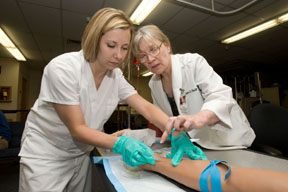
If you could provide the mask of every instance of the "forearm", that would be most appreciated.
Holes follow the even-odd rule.
[[[54,104],[55,109],[60,118],[67,127],[68,128],[70,133],[73,138],[74,139],[80,142],[92,145],[98,147],[100,147],[112,149],[114,144],[117,140],[117,137],[109,135],[97,130],[95,130],[87,126],[81,109],[79,105],[75,105],[69,106],[71,105]]]
[[[93,129],[84,125],[78,127],[74,130],[73,139],[74,139],[80,142],[92,145],[96,147],[100,147],[105,148],[112,149],[114,145],[118,138],[115,136],[109,135],[103,132],[96,130]]]
[[[224,179],[227,169],[224,165],[218,165],[221,175],[221,185],[223,191],[275,191],[288,191],[288,173],[281,172],[275,171],[258,169],[248,168],[242,168],[231,166],[231,174],[229,178],[225,181]],[[199,182],[200,176],[203,170],[211,163],[207,160],[190,160],[188,159],[182,160],[180,164],[176,167],[171,165],[171,159],[160,157],[156,154],[155,155],[160,158],[160,161],[156,161],[156,163],[154,166],[148,165],[143,166],[143,168],[148,170],[157,172],[162,174],[186,186],[196,190],[200,190]],[[211,192],[210,180],[209,181],[209,188]]]
[[[218,122],[219,120],[219,119],[213,111],[207,110],[202,110],[204,111],[197,112],[202,115],[203,115],[206,120],[206,125],[212,125]]]
[[[174,167],[171,163],[171,159],[160,157],[156,154],[154,155],[161,159],[159,160],[161,161],[154,161],[157,163],[153,166],[154,165],[149,165],[147,164],[142,167],[147,170],[156,172],[166,176],[188,187],[196,190],[200,190],[199,184],[199,180],[201,172],[202,172],[209,163],[208,161],[202,160],[203,161],[197,160],[193,160],[188,166],[184,159],[181,162],[177,167]]]

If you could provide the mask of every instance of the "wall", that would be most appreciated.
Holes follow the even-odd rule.
[[[141,96],[150,102],[154,102],[152,100],[151,93],[150,89],[148,85],[149,81],[152,76],[144,77],[140,76],[138,80],[137,81],[137,76],[133,76],[131,80],[131,83],[135,88]]]
[[[1,71],[0,78],[0,86],[11,86],[12,88],[12,101],[7,103],[0,103],[0,109],[7,110],[16,110],[18,106],[18,95],[19,73],[20,63],[17,61],[13,59],[8,59],[0,58]],[[16,121],[16,114],[6,114],[7,119]]]
[[[42,75],[42,71],[36,70],[29,70],[29,84],[28,91],[29,95],[28,97],[27,106],[29,109],[33,106],[39,95],[40,91],[41,81]]]
[[[1,71],[0,78],[0,86],[12,86],[12,102],[6,103],[0,103],[0,109],[7,110],[16,110],[23,109],[23,110],[31,108],[38,97],[40,92],[41,79],[42,75],[42,71],[38,70],[29,69],[26,63],[19,62],[13,59],[8,59],[0,58]],[[18,114],[12,113],[10,114],[6,113],[5,115],[9,121],[19,121],[21,118],[21,113],[16,113]],[[25,101],[20,100],[24,96]],[[26,102],[23,108],[22,102]],[[26,81],[22,87],[24,79]]]

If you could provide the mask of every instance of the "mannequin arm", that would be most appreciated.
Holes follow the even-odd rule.
[[[239,167],[231,166],[231,174],[229,178],[225,181],[224,180],[225,174],[227,170],[226,166],[219,164],[216,166],[219,168],[221,175],[221,181],[222,191],[241,191],[245,192],[250,191],[288,191],[288,173],[276,171],[260,169],[250,168],[243,168]],[[166,158],[162,157],[157,154],[153,154],[161,160],[156,162],[154,166],[146,164],[141,167],[147,170],[160,173],[190,188],[200,191],[199,181],[202,171],[209,165],[210,161],[206,160],[194,160],[186,159],[182,160],[178,166],[174,167],[171,163],[171,159]],[[209,189],[211,192],[210,180],[209,178]]]

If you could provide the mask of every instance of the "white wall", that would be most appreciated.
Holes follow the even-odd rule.
[[[11,86],[12,88],[12,101],[7,103],[0,103],[0,109],[7,110],[15,110],[17,109],[18,101],[18,97],[19,89],[18,91],[19,75],[19,71],[20,63],[17,61],[13,59],[10,59],[0,58],[1,71],[0,78],[0,86]],[[7,119],[16,120],[16,114],[6,114]]]
[[[5,110],[17,110],[21,109],[21,101],[22,93],[24,93],[22,89],[22,78],[26,79],[27,83],[26,87],[24,87],[26,90],[26,109],[30,109],[33,105],[39,95],[42,75],[42,71],[38,70],[29,69],[26,63],[20,63],[14,59],[10,59],[0,58],[1,71],[0,78],[0,86],[12,86],[12,102],[2,103],[0,101],[0,109]],[[13,113],[6,113],[5,115],[8,120],[13,121],[19,121],[19,114]]]

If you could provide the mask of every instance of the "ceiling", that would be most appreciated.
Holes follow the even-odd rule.
[[[237,42],[227,46],[220,43],[221,40],[245,29],[273,18],[282,14],[288,12],[288,0],[259,0],[255,3],[240,12],[228,15],[218,15],[171,0],[163,0],[156,8],[146,19],[141,25],[150,24],[154,24],[158,26],[167,34],[171,41],[174,53],[191,52],[196,52],[204,56],[216,71],[223,72],[242,68],[246,68],[264,67],[268,69],[277,68],[283,68],[288,65],[286,56],[288,52],[288,22],[243,40]],[[30,68],[42,70],[45,65],[54,57],[65,52],[80,50],[80,40],[88,18],[101,8],[106,7],[112,7],[123,10],[129,17],[140,2],[140,0],[0,0],[0,25],[5,32],[11,37],[16,45],[28,59],[26,63]],[[239,8],[252,0],[214,0],[215,4],[215,9],[219,11],[230,11]],[[185,0],[206,7],[210,8],[211,0]],[[12,58],[12,57],[0,44],[0,58]],[[142,71],[146,69],[141,66]],[[134,64],[132,69],[135,70]]]

